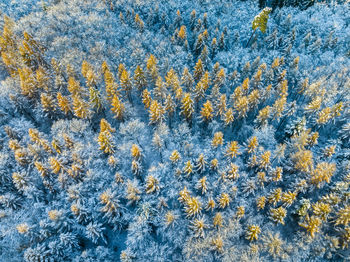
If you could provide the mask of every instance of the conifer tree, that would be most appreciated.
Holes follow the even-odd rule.
[[[135,70],[134,75],[134,83],[136,87],[139,91],[142,91],[147,85],[147,81],[144,72],[140,66],[138,65]]]
[[[161,122],[164,118],[164,115],[165,111],[162,105],[156,100],[152,100],[149,110],[150,116],[150,123],[153,124]]]
[[[147,110],[149,108],[152,101],[151,94],[147,89],[144,89],[142,95],[142,102],[144,105]]]
[[[130,96],[132,87],[131,78],[130,80],[129,73],[125,70],[123,70],[120,77],[120,84],[122,89],[130,100],[131,97]]]
[[[72,106],[73,104],[73,109],[74,115],[80,118],[85,119],[89,118],[91,117],[91,113],[89,104],[80,97],[77,95],[75,95],[72,97],[73,101]]]
[[[193,77],[192,76],[187,67],[185,67],[183,71],[183,73],[181,79],[181,84],[185,87],[187,92],[191,92],[193,87],[194,81]]]
[[[102,71],[104,75],[105,87],[106,94],[107,96],[107,100],[110,101],[113,99],[114,95],[119,95],[119,93],[117,89],[118,87],[114,77],[108,66],[106,62],[103,62],[102,67]]]
[[[185,116],[187,120],[191,120],[193,112],[194,112],[194,104],[192,99],[190,93],[185,93],[183,98],[181,102],[181,113]]]
[[[120,120],[122,120],[124,117],[125,107],[124,105],[117,95],[114,95],[112,100],[111,103],[112,107],[111,110],[114,114],[114,117]]]
[[[201,59],[198,59],[198,60],[195,66],[193,76],[195,80],[195,81],[199,81],[202,76],[204,72],[204,69]]]
[[[208,99],[204,104],[202,108],[200,114],[201,112],[201,116],[203,120],[207,122],[208,121],[210,121],[213,117],[213,108],[211,103]]]
[[[57,94],[57,98],[58,106],[60,107],[61,111],[63,111],[66,116],[69,112],[73,111],[72,110],[69,99],[67,98],[69,97],[63,96],[59,91]]]

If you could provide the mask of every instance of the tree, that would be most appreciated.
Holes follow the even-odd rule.
[[[272,9],[268,7],[265,7],[254,19],[252,23],[252,29],[254,30],[246,45],[246,48],[258,28],[261,32],[264,33],[266,32],[267,24],[270,12],[272,11]]]

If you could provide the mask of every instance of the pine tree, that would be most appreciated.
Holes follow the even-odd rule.
[[[185,87],[187,92],[191,92],[193,87],[194,81],[193,77],[192,76],[187,67],[185,67],[183,71],[183,73],[181,79],[181,84]]]
[[[62,111],[67,115],[68,113],[72,111],[72,110],[69,99],[67,98],[69,97],[63,96],[59,91],[57,94],[58,107],[59,106],[61,110]]]
[[[107,98],[108,101],[110,101],[113,99],[114,95],[119,95],[118,88],[118,86],[113,75],[108,66],[106,62],[103,62],[102,67],[102,71],[104,75],[105,87]]]
[[[211,103],[208,99],[204,104],[202,108],[200,114],[201,112],[201,116],[203,120],[207,122],[208,121],[210,121],[213,117],[213,108]]]
[[[198,60],[195,66],[194,71],[193,78],[194,76],[195,81],[199,81],[202,76],[204,72],[204,69],[201,59],[198,59]]]
[[[148,59],[147,62],[146,66],[148,75],[149,75],[153,82],[155,82],[158,77],[157,61],[156,60],[155,56],[151,54]]]
[[[20,81],[21,93],[29,98],[33,98],[37,96],[38,92],[36,80],[33,71],[28,67],[24,67],[22,68],[18,68],[18,72],[20,79]]]
[[[55,102],[54,104],[54,99],[50,94],[46,93],[41,93],[40,100],[41,98],[41,104],[44,112],[49,112],[53,113],[55,111],[56,107]]]
[[[89,63],[84,60],[82,64],[82,68],[81,70],[82,74],[86,80],[86,84],[90,87],[95,87],[97,82],[97,77],[94,72],[92,67]]]
[[[184,24],[183,26],[181,26],[179,31],[178,32],[177,36],[181,41],[183,43],[187,40],[187,36],[186,27]]]
[[[161,122],[164,118],[164,115],[165,111],[162,105],[156,100],[152,100],[149,110],[150,116],[150,123],[153,124]]]
[[[82,96],[84,93],[84,89],[81,87],[79,82],[72,76],[70,76],[68,82],[68,87],[67,87],[69,91],[72,95],[73,96]]]
[[[158,76],[157,80],[156,81],[154,91],[154,95],[158,100],[163,101],[165,99],[167,92],[166,86],[164,82],[163,81],[162,77]]]
[[[130,80],[129,73],[125,70],[121,72],[120,79],[120,84],[122,89],[129,98],[130,98],[131,91],[132,87],[131,78]]]
[[[112,154],[114,153],[114,149],[115,147],[112,141],[112,137],[111,133],[106,130],[107,131],[101,132],[100,131],[98,138],[98,142],[100,146],[100,150],[107,154]]]
[[[272,11],[272,9],[268,7],[265,7],[254,19],[252,23],[252,29],[254,30],[249,40],[248,41],[246,46],[248,46],[249,43],[254,34],[258,28],[259,28],[262,33],[264,33],[266,32],[267,24],[270,12]]]
[[[181,113],[185,116],[187,120],[191,120],[193,112],[194,112],[194,104],[192,99],[190,93],[185,93],[183,98],[181,102]]]
[[[122,120],[124,117],[125,107],[121,100],[120,100],[118,96],[114,95],[114,96],[111,102],[112,107],[111,110],[114,114],[114,117],[120,120]]]
[[[134,75],[134,83],[137,89],[140,91],[144,90],[144,89],[147,85],[147,81],[144,73],[141,67],[138,65],[135,70]]]
[[[151,93],[146,89],[144,89],[142,95],[142,102],[144,105],[147,110],[150,106],[152,100],[151,95]]]
[[[165,100],[165,109],[168,114],[169,118],[172,116],[175,111],[176,107],[176,105],[172,98],[172,97],[169,93]]]
[[[144,28],[144,23],[138,14],[136,14],[134,20],[135,23],[138,29],[142,32],[143,32]]]
[[[166,82],[166,86],[171,88],[173,92],[176,92],[177,89],[180,88],[180,82],[178,76],[173,68],[171,68],[167,73],[167,75],[165,77]]]
[[[102,106],[102,105],[100,92],[95,88],[91,86],[89,88],[89,102],[91,103],[92,107],[96,109],[98,113]]]

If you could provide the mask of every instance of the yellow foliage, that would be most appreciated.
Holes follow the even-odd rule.
[[[100,200],[103,205],[103,206],[101,209],[102,212],[107,213],[112,213],[116,211],[118,207],[118,204],[116,200],[114,200],[114,197],[111,191],[112,190],[105,190],[100,196]]]
[[[144,89],[142,93],[142,101],[146,109],[150,107],[152,101],[151,94],[147,89]]]
[[[118,119],[123,119],[125,110],[125,107],[121,100],[120,100],[118,96],[114,95],[112,100],[111,103],[112,106],[111,111],[114,113],[114,117]]]
[[[201,78],[204,72],[204,69],[201,59],[198,59],[198,60],[194,68],[194,71],[193,76],[196,81],[199,81]]]
[[[61,218],[62,214],[62,212],[58,210],[50,210],[49,212],[48,210],[48,215],[50,219],[50,220],[55,221],[59,220]]]
[[[214,217],[213,220],[213,226],[216,227],[222,227],[223,225],[223,221],[224,221],[221,213],[219,212],[217,212]]]
[[[271,107],[269,106],[267,106],[265,107],[259,111],[257,118],[258,122],[261,124],[266,124],[268,119],[269,119],[271,112]]]
[[[188,120],[191,119],[192,115],[194,111],[194,104],[190,93],[185,93],[183,98],[181,102],[181,112]]]
[[[281,200],[282,196],[282,189],[280,188],[276,188],[274,191],[269,194],[268,199],[269,203],[273,204],[275,207],[277,203]]]
[[[280,208],[271,208],[270,211],[270,216],[271,220],[272,220],[277,223],[281,223],[283,225],[285,224],[284,219],[286,217],[287,213],[286,209],[282,207],[278,207]]]
[[[169,158],[173,163],[175,163],[179,161],[181,157],[180,156],[179,152],[176,150],[174,150]]]
[[[181,26],[179,31],[178,33],[178,37],[183,40],[187,38],[186,27],[187,26],[182,25],[184,26]]]
[[[187,213],[187,217],[191,217],[196,215],[200,213],[202,208],[201,207],[201,203],[198,198],[194,197],[188,197],[185,202],[185,212]]]
[[[299,225],[307,230],[307,232],[309,232],[311,237],[314,238],[316,233],[320,231],[320,227],[322,223],[322,222],[320,219],[320,218],[313,216],[309,217],[308,214],[305,219],[304,223],[299,223]]]
[[[236,99],[234,103],[234,107],[240,117],[246,117],[247,113],[249,109],[249,102],[247,97],[245,96],[241,96]]]
[[[46,93],[41,93],[40,97],[41,101],[41,106],[42,104],[43,111],[49,112],[53,112],[55,109],[55,107],[54,98],[50,95]]]
[[[272,181],[277,182],[281,180],[282,180],[282,175],[283,171],[282,167],[277,167],[273,170],[272,175]]]
[[[120,77],[120,84],[123,91],[127,94],[129,94],[131,91],[132,85],[129,74],[126,70],[123,70]]]
[[[100,146],[100,150],[107,154],[113,154],[114,152],[114,147],[115,147],[112,141],[112,136],[110,132],[106,131],[102,132],[100,132],[98,138],[98,142]]]
[[[265,208],[266,201],[266,197],[264,196],[260,196],[262,197],[257,198],[256,203],[258,210],[261,210]]]
[[[331,157],[335,152],[336,147],[334,144],[333,146],[329,146],[324,149],[324,155],[327,157]]]
[[[332,117],[332,111],[330,107],[327,107],[325,108],[318,113],[318,119],[315,121],[319,124],[324,124],[328,122]]]
[[[207,179],[205,175],[204,177],[203,177],[200,179],[199,180],[197,183],[197,189],[201,190],[201,193],[204,194],[206,193],[208,188],[207,189],[208,184],[207,183]]]
[[[350,221],[350,205],[347,205],[343,208],[339,209],[336,215],[335,225],[342,225],[347,226]]]
[[[138,65],[135,70],[133,79],[134,79],[135,86],[136,86],[139,91],[144,89],[147,85],[147,81],[144,73],[141,67]]]
[[[29,227],[27,223],[21,223],[23,224],[18,224],[16,227],[17,231],[21,234],[25,234],[28,233],[29,229]]]
[[[50,166],[52,170],[53,173],[57,174],[61,171],[63,171],[63,167],[64,168],[62,163],[60,163],[62,162],[53,157],[50,157],[49,160]]]
[[[217,170],[218,166],[218,161],[216,158],[214,159],[210,162],[211,164],[211,169],[216,170]]]
[[[260,226],[256,225],[249,225],[246,232],[246,239],[250,241],[256,240],[258,239],[258,235],[261,233],[261,229]]]
[[[196,169],[196,171],[200,173],[204,171],[205,171],[205,167],[207,163],[205,160],[204,154],[200,154],[200,155],[197,160]]]
[[[258,140],[256,136],[254,136],[248,141],[247,150],[247,151],[249,154],[254,152],[258,146],[259,145]]]
[[[146,179],[146,193],[149,194],[159,190],[159,185],[158,187],[159,182],[156,178],[151,175],[149,175]]]
[[[102,70],[104,75],[105,87],[107,98],[108,101],[110,101],[113,99],[114,95],[119,95],[119,93],[117,89],[118,87],[115,81],[115,79],[106,62],[103,62],[102,66]]]
[[[284,192],[282,196],[282,201],[286,207],[287,207],[291,206],[294,202],[296,198],[297,194],[296,192],[292,192],[288,191],[289,192]]]
[[[208,99],[207,101],[203,106],[200,113],[201,113],[201,115],[205,122],[206,121],[210,121],[213,117],[213,108],[211,103]]]
[[[68,83],[68,87],[67,87],[70,93],[74,96],[81,96],[83,92],[83,88],[81,87],[79,83],[75,78],[71,76],[72,77],[69,77]]]
[[[273,108],[274,115],[274,119],[279,119],[282,115],[286,105],[287,99],[286,95],[282,95],[281,98],[277,99],[273,105],[272,110]]]
[[[336,166],[334,163],[330,163],[322,162],[318,164],[317,165],[315,169],[311,171],[311,177],[310,179],[312,184],[316,185],[318,188],[320,187],[322,182],[330,183],[331,178],[335,172],[336,170]]]
[[[237,141],[234,141],[230,142],[230,143],[227,148],[226,153],[225,155],[230,157],[232,159],[241,153],[238,152],[239,148],[239,146]]]
[[[90,109],[89,108],[89,104],[80,97],[78,95],[74,95],[73,98],[73,107],[74,115],[80,118],[85,119],[90,117],[91,113]]]
[[[99,90],[91,86],[89,89],[89,101],[92,105],[94,109],[95,107],[97,111],[98,112],[102,106],[101,100],[101,96]]]
[[[213,134],[215,135],[214,136],[212,141],[212,145],[215,149],[216,148],[221,145],[223,145],[224,140],[223,139],[223,133],[221,132],[217,132]]]
[[[224,116],[224,120],[225,126],[227,126],[231,124],[234,120],[234,117],[232,108],[230,108],[225,112]]]
[[[178,199],[181,203],[184,203],[189,200],[190,196],[190,195],[189,191],[188,191],[186,186],[185,185],[183,190],[179,192],[179,196],[180,195]]]
[[[300,150],[291,156],[294,161],[294,168],[300,171],[305,172],[309,172],[312,170],[313,166],[313,156],[311,151],[307,150]]]
[[[133,144],[131,148],[131,156],[135,159],[137,160],[140,159],[141,155],[141,151],[139,147],[135,144]]]
[[[188,177],[193,171],[193,166],[190,160],[186,162],[185,165],[184,170],[183,168],[184,174],[185,172]]]
[[[57,94],[58,107],[59,106],[61,110],[62,111],[66,114],[67,114],[72,111],[70,103],[68,97],[64,96],[59,92]]]
[[[115,132],[115,129],[111,127],[111,126],[103,117],[100,122],[100,132],[106,132],[104,131],[111,132]]]
[[[230,198],[228,194],[226,193],[222,193],[218,199],[219,205],[219,207],[223,209],[229,206],[230,202]]]
[[[318,201],[316,203],[312,205],[313,210],[313,214],[317,217],[319,217],[321,220],[326,221],[328,217],[328,216],[332,210],[331,205],[328,203],[326,203]]]
[[[174,212],[168,211],[165,215],[165,223],[167,227],[174,224],[172,223],[175,221],[176,217],[173,213]]]
[[[141,32],[144,28],[144,23],[138,14],[137,15],[136,13],[135,18],[134,20],[136,24],[140,31],[141,29]]]
[[[151,124],[158,123],[163,120],[165,111],[162,105],[156,100],[152,100],[149,111],[150,115],[150,122]]]
[[[271,151],[270,153],[270,151],[266,151],[260,156],[259,167],[263,169],[267,169],[270,164]]]
[[[266,32],[267,24],[269,16],[269,14],[272,10],[271,8],[267,7],[266,7],[256,16],[255,17],[252,24],[252,29],[255,30],[258,28],[259,28],[262,33],[264,33]]]
[[[173,100],[171,95],[169,93],[165,100],[165,109],[168,113],[169,116],[172,115],[175,110],[176,105]]]
[[[21,93],[29,98],[33,98],[37,95],[37,91],[38,92],[36,79],[33,72],[30,68],[26,67],[22,67],[24,68],[18,68],[19,78],[20,76],[20,81]]]
[[[208,228],[208,225],[205,224],[205,221],[203,217],[201,218],[195,219],[195,220],[191,222],[191,226],[189,227],[193,230],[194,230],[196,238],[197,237],[204,237],[204,229]]]
[[[212,210],[215,208],[216,204],[214,199],[210,198],[209,199],[206,206],[206,210],[214,211]]]

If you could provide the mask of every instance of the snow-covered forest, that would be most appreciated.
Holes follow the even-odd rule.
[[[350,261],[350,1],[275,0],[269,1],[191,0],[0,0],[0,262],[204,261]]]

